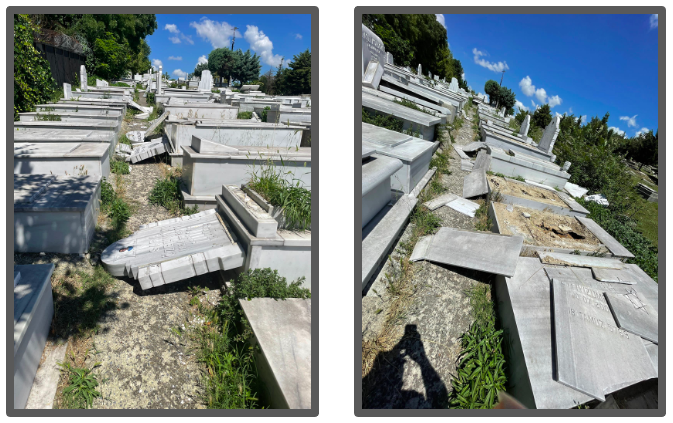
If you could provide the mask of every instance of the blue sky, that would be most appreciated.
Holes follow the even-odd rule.
[[[160,63],[173,79],[192,72],[197,64],[206,59],[213,49],[223,47],[231,47],[233,28],[237,27],[234,49],[250,50],[260,56],[262,68],[260,75],[272,68],[277,68],[282,56],[286,64],[293,56],[311,48],[311,30],[310,15],[277,15],[273,14],[245,15],[236,14],[218,15],[156,14],[158,29],[146,39],[151,49],[150,60],[157,68]]]
[[[553,106],[552,113],[583,115],[603,117],[606,112],[610,113],[609,126],[617,128],[631,138],[644,128],[656,131],[658,127],[658,19],[655,15],[455,15],[443,14],[437,18],[447,29],[447,38],[454,57],[460,60],[469,86],[477,92],[484,92],[484,84],[489,78],[499,82],[505,68],[503,85],[513,90],[519,103],[530,110],[546,102]]]

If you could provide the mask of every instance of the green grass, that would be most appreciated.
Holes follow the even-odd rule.
[[[36,117],[36,121],[60,121],[62,120],[60,115],[48,113],[46,114],[37,114]]]
[[[645,238],[647,238],[654,246],[658,246],[658,203],[646,201],[644,201],[642,207],[639,212],[634,214],[633,218],[637,223],[636,229],[641,232]]]
[[[114,191],[111,184],[104,178],[101,187],[101,210],[111,219],[114,230],[119,232],[123,232],[126,223],[129,219],[132,213],[130,205]]]
[[[415,102],[405,99],[400,99],[402,100],[394,100],[394,103],[400,104],[401,105],[430,115],[435,116],[435,114],[423,108],[418,106]]]
[[[257,396],[260,385],[258,380],[254,353],[256,348],[250,345],[253,334],[237,299],[268,297],[280,300],[288,298],[312,298],[309,290],[301,287],[304,277],[288,284],[285,278],[278,275],[276,270],[266,268],[245,271],[230,285],[230,295],[224,295],[214,309],[200,303],[196,304],[200,312],[206,316],[206,322],[194,335],[199,347],[197,351],[198,360],[205,365],[203,385],[205,389],[203,399],[209,409],[241,409],[268,408],[268,403]]]
[[[245,111],[243,112],[239,112],[237,118],[238,119],[251,119],[252,117],[252,111]]]
[[[146,102],[148,106],[151,106],[156,106],[155,93],[149,92],[147,93]],[[155,107],[155,111],[156,109],[156,107]]]
[[[295,180],[288,182],[284,177],[282,171],[277,171],[273,163],[269,161],[266,165],[262,166],[258,169],[253,171],[249,186],[273,206],[281,208],[285,221],[285,227],[290,230],[294,229],[303,230],[311,228],[311,191],[302,187],[300,180]]]
[[[96,390],[99,384],[96,376],[92,374],[93,368],[97,367],[101,363],[96,363],[91,369],[83,368],[77,368],[68,363],[58,363],[62,370],[68,373],[68,378],[67,385],[63,390],[63,399],[62,408],[71,409],[86,409],[91,408],[94,399],[100,397],[101,393]]]
[[[130,174],[129,164],[123,160],[115,156],[110,163],[110,169],[112,173],[117,174]]]
[[[371,114],[363,108],[362,111],[362,122],[370,124],[398,132],[403,133],[403,122],[399,120],[392,116],[387,115]]]
[[[263,109],[261,118],[262,122],[267,122],[268,114],[268,110],[269,112],[270,108],[271,107],[267,106]]]
[[[198,212],[198,206],[189,207],[185,207],[180,188],[181,180],[179,176],[173,173],[169,173],[165,178],[158,179],[150,193],[149,200],[151,204],[159,205],[167,209],[172,215],[190,215]]]
[[[130,85],[123,82],[114,82],[116,83],[112,83],[108,84],[111,86],[122,87],[129,87],[130,89]]]

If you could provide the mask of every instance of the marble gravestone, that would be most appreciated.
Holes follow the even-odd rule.
[[[456,92],[458,91],[458,80],[454,77],[453,77],[449,86],[449,91]]]
[[[101,261],[110,274],[119,277],[125,276],[138,280],[143,290],[215,271],[232,269],[243,266],[245,257],[240,247],[232,238],[222,220],[213,208],[188,216],[170,219],[143,225],[131,236],[120,240],[107,247],[101,255]]]
[[[638,296],[638,294],[634,289],[627,293],[620,293],[604,292],[608,304],[617,324],[620,328],[643,338],[658,345],[658,314],[656,310]]]
[[[417,68],[417,74],[419,77],[422,76],[422,66],[419,62],[419,64]]]
[[[84,65],[80,65],[80,81],[81,87],[80,87],[82,92],[87,92],[88,90],[88,86],[86,69]]]
[[[153,157],[166,152],[166,143],[162,138],[161,140],[145,143],[133,149],[132,154],[125,158],[127,162],[136,163],[151,157]]]
[[[204,70],[202,73],[201,79],[198,86],[198,91],[203,92],[211,92],[211,90],[213,86],[213,81],[212,76],[209,70]]]
[[[519,133],[522,137],[526,138],[529,130],[531,116],[529,113],[525,118],[520,128]]]
[[[613,317],[602,293],[587,286],[578,279],[562,278],[553,277],[552,281],[553,291],[552,297],[554,330],[555,334],[554,344],[556,361],[556,379],[561,383],[601,401],[605,401],[605,395],[638,382],[657,377],[657,373],[640,338],[621,329],[615,324]]]
[[[63,85],[64,95],[64,99],[66,100],[70,100],[72,97],[72,91],[71,84],[65,83]]]
[[[362,25],[362,45],[363,75],[366,71],[368,65],[372,60],[376,60],[382,66],[386,59],[385,54],[385,48],[381,38],[363,24]]]
[[[394,59],[392,54],[388,52],[386,52],[386,63],[392,65],[394,65]]]
[[[157,89],[156,93],[160,95],[162,94],[162,75],[163,71],[162,69],[162,65],[159,66],[159,71],[157,81]]]
[[[552,120],[548,126],[544,130],[541,141],[538,145],[538,149],[548,154],[552,154],[553,147],[560,131],[560,117],[556,115]]]

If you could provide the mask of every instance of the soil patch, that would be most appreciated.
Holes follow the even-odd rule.
[[[498,191],[504,195],[509,195],[521,198],[532,200],[537,202],[569,209],[568,205],[554,192],[546,189],[527,184],[509,181],[503,177],[495,176],[487,176],[488,183],[492,191]]]

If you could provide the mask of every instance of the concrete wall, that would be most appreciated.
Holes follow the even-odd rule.
[[[35,47],[49,63],[52,75],[58,86],[62,86],[63,83],[68,83],[79,86],[79,76],[80,66],[85,64],[85,57],[81,55],[56,47],[36,42]]]

